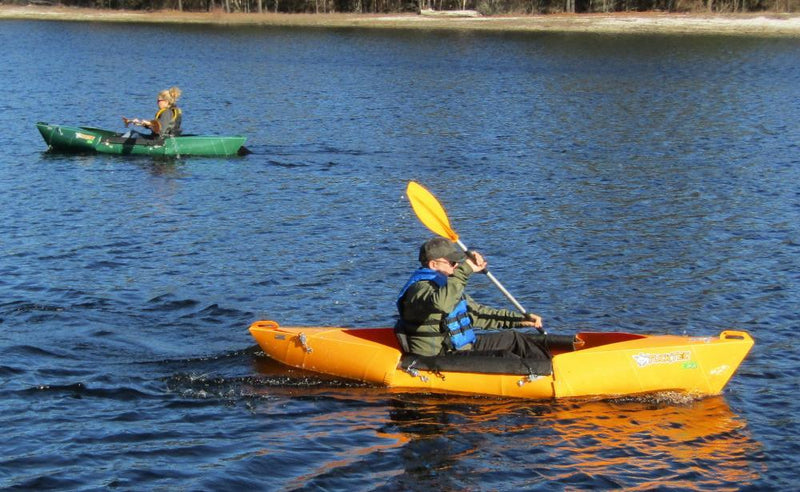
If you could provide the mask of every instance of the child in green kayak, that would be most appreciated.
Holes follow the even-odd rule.
[[[126,133],[122,136],[134,138],[156,138],[168,136],[177,136],[181,134],[182,110],[177,107],[176,103],[182,92],[178,87],[174,86],[160,92],[157,97],[158,110],[155,116],[152,120],[146,120],[135,118],[131,119],[124,117],[122,118],[126,127],[130,124],[150,129],[152,133],[151,135],[144,135],[132,130]]]
[[[468,258],[447,239],[438,237],[428,241],[421,246],[419,254],[420,268],[414,272],[398,296],[397,305],[400,317],[395,329],[405,351],[419,355],[430,356],[452,353],[462,354],[495,353],[513,354],[523,358],[542,359],[550,358],[547,351],[541,347],[541,335],[528,334],[510,330],[487,334],[476,334],[474,329],[500,329],[522,327],[542,327],[542,318],[532,312],[526,315],[510,310],[496,309],[481,305],[465,294],[465,289],[470,276],[486,269],[487,263],[480,253],[472,252]]]

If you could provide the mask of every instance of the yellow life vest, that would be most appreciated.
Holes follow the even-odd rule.
[[[159,110],[152,121],[151,129],[157,134],[162,135],[162,130],[159,119],[165,110],[172,110],[172,115],[171,122],[173,123],[170,128],[168,128],[170,135],[174,133],[179,135],[180,131],[180,126],[182,111],[177,107],[173,106],[160,109]]]

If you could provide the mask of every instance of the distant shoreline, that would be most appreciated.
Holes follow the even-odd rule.
[[[762,36],[800,37],[800,14],[677,14],[655,13],[575,14],[557,14],[522,16],[460,17],[407,14],[301,14],[198,12],[158,11],[154,12],[92,9],[64,7],[0,5],[0,20],[46,20],[131,23],[167,23],[236,26],[284,26],[293,27],[458,30],[513,32],[572,32],[620,34],[662,33],[667,34],[712,34]]]

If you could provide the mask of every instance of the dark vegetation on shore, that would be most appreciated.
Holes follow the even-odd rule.
[[[485,15],[520,14],[578,13],[647,12],[700,13],[735,13],[758,12],[787,13],[800,12],[800,0],[4,0],[0,0],[0,4],[15,5],[54,5],[100,9],[121,10],[173,10],[191,12],[205,12],[219,10],[231,13],[271,12],[280,13],[401,13],[432,9],[439,11],[458,10],[474,10]]]

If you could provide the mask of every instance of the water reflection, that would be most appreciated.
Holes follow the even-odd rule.
[[[557,480],[580,473],[599,479],[605,478],[631,490],[659,487],[694,488],[736,488],[756,481],[763,470],[749,459],[752,454],[760,452],[760,445],[749,436],[746,423],[730,409],[723,397],[692,400],[673,395],[659,395],[636,400],[601,401],[559,406],[546,418],[564,440],[559,451],[561,460],[553,468]]]
[[[185,168],[186,160],[178,157],[170,156],[120,156],[89,153],[76,153],[62,152],[55,150],[47,150],[40,153],[40,159],[48,165],[61,164],[68,166],[77,166],[88,168],[99,166],[106,166],[110,168],[128,167],[142,169],[155,176],[178,177],[183,177],[187,175]],[[195,161],[202,161],[203,158],[194,157]]]
[[[579,401],[537,401],[498,399],[467,396],[422,394],[356,385],[286,367],[259,356],[253,360],[266,385],[255,388],[259,393],[309,399],[333,412],[312,415],[302,425],[305,431],[324,439],[333,428],[339,429],[336,451],[321,459],[311,475],[306,474],[297,484],[321,484],[324,476],[342,473],[341,466],[350,468],[358,461],[385,463],[388,454],[392,463],[380,478],[368,479],[370,485],[417,489],[434,487],[441,490],[536,488],[542,487],[615,488],[646,490],[656,487],[688,489],[734,489],[755,484],[765,473],[762,445],[751,437],[746,420],[731,409],[723,397],[696,399],[683,395],[669,393],[613,400]]]
[[[408,440],[402,453],[406,473],[419,482],[452,488],[470,487],[471,481],[466,471],[478,468],[492,476],[502,474],[518,488],[556,484],[592,488],[621,487],[634,490],[656,487],[733,489],[755,482],[764,470],[750,457],[761,452],[760,445],[749,436],[745,422],[731,410],[723,398],[693,400],[674,395],[663,395],[631,400],[571,402],[567,403],[500,401],[453,397],[425,397],[404,395],[390,401],[391,422]],[[515,463],[514,470],[496,470],[492,466],[511,462]],[[485,476],[480,484],[487,485]]]
[[[189,175],[185,168],[184,163],[178,159],[174,158],[151,158],[137,163],[136,165],[140,168],[147,171],[154,176],[160,176],[174,178],[181,178],[186,177]]]

